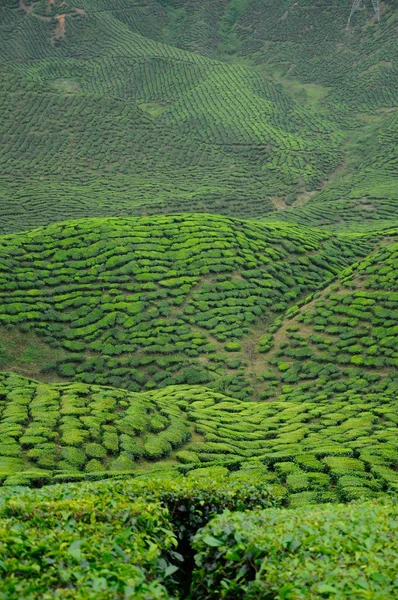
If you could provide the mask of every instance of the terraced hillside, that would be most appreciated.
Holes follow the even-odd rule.
[[[379,117],[368,115],[359,133],[353,134],[352,142],[346,154],[344,166],[338,170],[332,181],[319,192],[311,196],[302,196],[296,207],[275,213],[271,216],[279,221],[284,220],[317,227],[337,227],[356,231],[387,227],[397,223],[398,215],[398,158],[397,151],[398,129],[398,111]]]
[[[187,50],[199,49],[201,54],[220,57],[234,61],[238,59],[261,66],[267,72],[306,84],[317,84],[325,88],[308,87],[306,92],[315,94],[320,92],[326,102],[338,110],[368,111],[398,105],[397,66],[398,49],[396,44],[398,24],[394,0],[383,2],[380,24],[376,21],[371,2],[363,2],[353,17],[347,31],[346,26],[352,3],[336,0],[315,2],[311,0],[283,0],[277,2],[254,0],[225,0],[215,3],[210,0],[205,0],[199,4],[193,0],[171,0],[166,3],[169,21],[173,23],[175,44]]]
[[[266,335],[260,342],[270,368],[266,376],[269,382],[266,394],[273,395],[279,383],[284,399],[310,399],[321,393],[330,399],[337,393],[345,393],[348,400],[352,393],[389,391],[396,394],[398,388],[397,369],[398,317],[397,306],[398,246],[396,242],[392,242],[377,253],[369,255],[364,261],[350,267],[331,285],[300,308],[296,306],[288,311],[285,319],[275,335]]]
[[[182,50],[158,40],[167,15],[155,1],[147,11],[133,2],[113,0],[102,7],[96,2],[81,2],[79,10],[64,13],[64,35],[54,38],[61,10],[58,4],[11,2],[1,9],[0,66],[2,117],[0,124],[2,151],[0,162],[1,193],[0,225],[5,233],[70,218],[183,211],[190,212],[207,211],[254,217],[263,215],[274,209],[273,197],[294,197],[297,190],[310,190],[319,185],[338,165],[341,158],[340,147],[345,135],[337,121],[296,100],[285,88],[251,68],[228,64]]]
[[[292,0],[266,5],[253,0],[228,2],[149,2],[144,6],[132,0],[61,2],[7,0],[0,9],[0,69],[2,116],[0,123],[0,230],[7,233],[70,218],[180,212],[210,212],[255,218],[277,211],[285,219],[316,226],[352,223],[365,211],[369,221],[392,218],[396,212],[395,113],[397,102],[395,66],[397,62],[395,13],[389,3],[385,4],[381,25],[369,25],[365,8],[356,15],[351,31],[344,31],[348,7],[337,0],[321,6],[307,0],[298,7]],[[336,176],[357,152],[357,142],[362,145],[357,154],[362,173],[353,175],[359,168],[351,164],[343,180]],[[372,118],[380,111],[368,134],[358,112]],[[392,145],[389,153],[380,155],[380,142]],[[312,200],[311,193],[325,186]],[[293,204],[294,212],[284,211]]]
[[[350,0],[1,0],[0,15],[0,600],[113,600],[117,598],[140,600],[382,600],[398,598],[397,508],[398,476],[398,117],[398,12],[395,0],[382,1],[380,23],[375,20],[369,0],[362,3],[346,29]]]
[[[0,479],[5,485],[40,484],[57,481],[157,474],[147,461],[160,461],[173,455],[174,461],[160,462],[158,469],[164,476],[179,477],[174,458],[180,462],[180,471],[194,477],[210,473],[209,468],[214,465],[214,473],[234,486],[234,482],[283,486],[290,505],[376,497],[398,489],[396,396],[386,394],[335,396],[331,402],[320,395],[311,402],[275,402],[267,403],[243,402],[201,387],[178,386],[141,394],[86,384],[41,384],[9,373],[0,377]]]
[[[255,391],[248,378],[257,351],[256,341],[277,316],[337,275],[342,269],[368,254],[384,238],[376,236],[339,236],[286,224],[259,224],[216,216],[195,215],[120,219],[99,219],[68,222],[0,238],[0,315],[2,352],[0,356],[2,368],[41,378],[46,375],[124,388],[135,391],[169,385],[209,383],[240,398],[252,398]]]

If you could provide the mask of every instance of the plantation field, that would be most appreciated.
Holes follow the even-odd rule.
[[[236,217],[259,218],[274,213],[289,221],[317,226],[351,226],[364,216],[373,224],[396,216],[396,155],[394,137],[396,118],[396,21],[390,4],[384,4],[383,22],[376,28],[367,21],[368,10],[359,11],[349,33],[344,29],[347,7],[336,1],[320,7],[307,0],[299,8],[290,0],[267,7],[253,0],[228,2],[147,2],[145,6],[132,0],[115,0],[101,4],[88,0],[76,2],[9,0],[0,7],[0,100],[2,108],[0,123],[0,232],[21,231],[65,219],[184,212],[214,212]],[[340,170],[356,154],[358,142],[362,173],[352,176],[353,169],[341,181]],[[379,120],[368,134],[362,118],[368,118]],[[380,154],[386,143],[391,143],[391,153]],[[362,165],[363,154],[367,155],[367,164]]]
[[[257,353],[257,341],[281,314],[333,278],[345,267],[362,258],[383,241],[384,236],[336,236],[316,230],[284,224],[258,224],[215,216],[196,215],[123,219],[102,219],[67,222],[22,234],[0,237],[0,323],[3,328],[2,345],[7,348],[23,334],[30,336],[32,346],[38,345],[37,355],[27,360],[3,351],[2,369],[12,368],[35,377],[64,378],[139,391],[177,384],[199,384],[212,382],[218,389],[241,398],[252,399],[257,392],[247,378]]]
[[[377,392],[389,390],[397,394],[397,344],[398,340],[397,285],[398,244],[393,241],[375,254],[370,254],[365,260],[346,269],[335,282],[300,307],[296,306],[288,310],[284,321],[280,321],[275,327],[278,331],[273,335],[265,335],[260,341],[260,351],[265,352],[267,364],[270,368],[266,376],[269,383],[267,395],[273,396],[277,382],[283,384],[282,391],[284,399],[296,398],[310,399],[320,392],[329,397],[342,392],[348,395],[364,390]]]
[[[362,1],[346,27],[352,0],[2,0],[0,4],[0,600],[392,600],[398,597],[397,493],[398,475],[398,12],[395,0],[384,0],[378,23],[370,0]]]
[[[273,199],[285,196],[292,200],[296,190],[313,190],[337,167],[342,156],[340,147],[345,135],[335,118],[319,112],[295,99],[286,88],[250,67],[231,65],[157,41],[167,16],[155,2],[151,4],[156,15],[148,15],[133,3],[115,1],[101,11],[96,3],[83,1],[80,12],[65,13],[65,34],[60,40],[52,38],[51,28],[57,26],[57,6],[40,8],[44,3],[35,3],[33,11],[25,3],[10,2],[1,9],[0,66],[2,117],[0,124],[2,147],[0,162],[0,226],[3,232],[16,231],[70,218],[128,215],[167,212],[217,212],[236,216],[259,217],[275,209]]]
[[[190,477],[211,472],[210,466],[226,482],[269,484],[285,487],[284,498],[292,507],[310,503],[333,502],[378,497],[397,490],[397,400],[395,394],[336,395],[331,401],[319,394],[312,402],[299,401],[260,403],[241,401],[199,386],[176,386],[157,391],[138,394],[116,389],[77,383],[67,384],[43,384],[11,374],[2,374],[1,378],[0,457],[0,481],[9,486],[112,477],[155,475],[147,461],[167,460],[158,466],[169,476],[178,476],[178,470]]]
[[[386,227],[397,224],[398,212],[398,160],[397,151],[398,129],[398,112],[386,113],[381,117],[368,116],[359,132],[353,134],[351,146],[346,152],[344,168],[339,169],[332,181],[321,190],[296,207],[275,213],[272,217],[280,221],[284,220],[311,226],[360,231]]]

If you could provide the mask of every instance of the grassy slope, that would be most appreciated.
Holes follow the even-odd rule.
[[[347,133],[347,141],[343,148],[344,156],[340,166],[324,184],[320,193],[280,199],[277,207],[285,209],[293,199],[294,210],[280,211],[274,218],[318,226],[358,228],[360,220],[363,228],[382,227],[397,216],[396,141],[396,111],[398,99],[397,76],[398,52],[397,43],[397,14],[392,2],[383,3],[381,24],[374,24],[372,6],[365,5],[355,13],[349,30],[345,30],[349,9],[345,3],[338,2],[316,3],[306,0],[298,4],[291,0],[275,3],[266,3],[255,0],[237,0],[217,3],[219,13],[212,15],[212,35],[201,34],[200,52],[212,56],[220,56],[233,64],[253,64],[260,72],[273,77],[290,91],[298,103],[334,114]],[[180,29],[176,38],[180,47],[188,49],[197,35],[196,23],[204,21],[212,6],[212,2],[184,2],[184,13],[175,20]],[[180,2],[168,2],[170,15],[179,14]]]

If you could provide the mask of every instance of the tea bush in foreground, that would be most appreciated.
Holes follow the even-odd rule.
[[[226,485],[222,467],[199,471],[187,478],[164,472],[163,476],[146,474],[139,480],[67,484],[45,487],[39,490],[4,488],[0,491],[0,534],[1,564],[0,598],[26,598],[31,599],[70,598],[92,600],[122,597],[141,600],[204,599],[276,599],[325,598],[347,599],[395,597],[397,586],[397,506],[391,502],[325,506],[288,510],[279,508],[286,500],[279,487],[239,481]]]
[[[197,568],[194,574],[193,587],[196,599],[204,600],[235,599],[256,600],[287,599],[291,600],[310,599],[357,600],[361,599],[384,600],[398,597],[398,507],[396,503],[368,503],[358,504],[304,508],[293,510],[271,510],[249,513],[226,513],[214,519],[196,535],[193,546],[197,553],[195,557]]]
[[[216,471],[195,479],[149,477],[143,481],[107,482],[96,484],[67,484],[29,491],[16,488],[0,495],[0,598],[68,598],[85,599],[133,598],[139,600],[159,600],[180,597],[179,590],[190,575],[187,571],[191,564],[190,539],[211,517],[227,508],[237,510],[281,505],[283,494],[277,486],[252,485],[243,490],[240,485],[226,487]]]
[[[168,518],[168,511],[157,503],[149,503],[141,499],[117,498],[111,495],[107,497],[86,498],[82,500],[65,499],[57,502],[28,500],[24,502],[20,500],[11,501],[4,506],[0,514],[0,543],[1,569],[0,598],[42,598],[99,599],[123,597],[144,600],[149,598],[159,600],[171,598],[165,587],[166,580],[177,568],[168,560],[175,552],[177,541]]]

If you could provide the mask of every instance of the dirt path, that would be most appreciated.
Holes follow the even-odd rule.
[[[268,199],[270,199],[273,205],[276,210],[286,210],[288,207],[283,197],[271,197]]]
[[[66,25],[66,14],[62,14],[56,16],[57,22],[54,37],[55,40],[62,39],[65,37]]]

